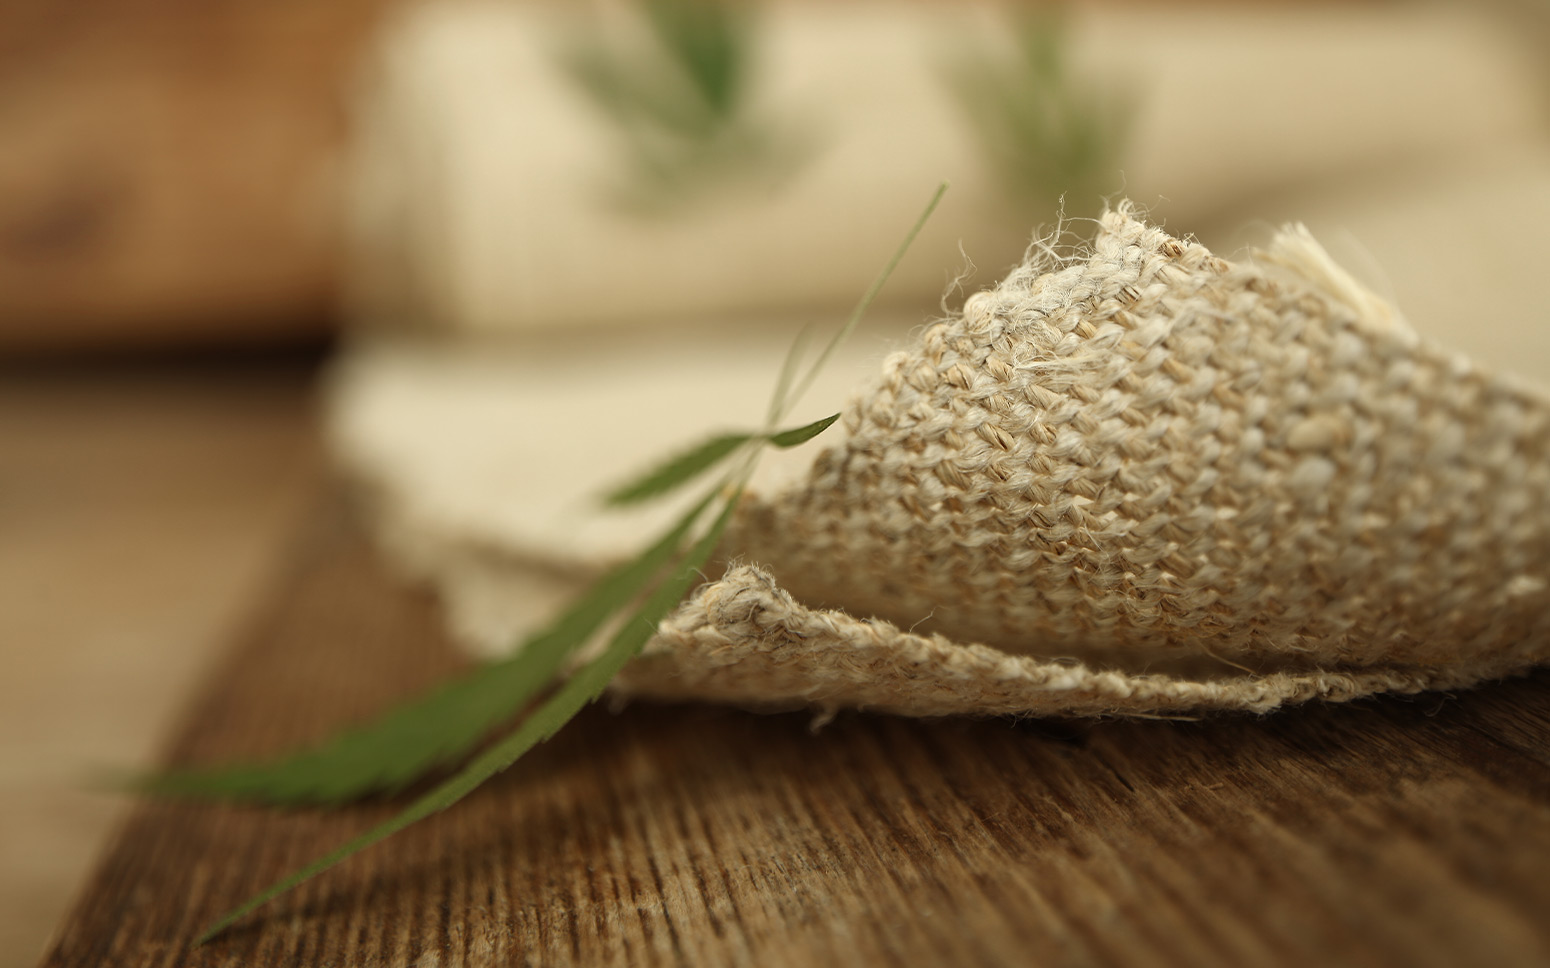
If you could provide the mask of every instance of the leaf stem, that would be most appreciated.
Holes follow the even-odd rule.
[[[811,386],[818,374],[838,347],[854,330],[939,204],[949,185],[945,180],[938,187],[930,200],[898,248],[858,303],[844,325],[828,343],[792,393],[784,399],[775,416],[776,420],[782,419]]]

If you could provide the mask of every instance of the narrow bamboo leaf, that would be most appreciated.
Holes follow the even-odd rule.
[[[839,419],[841,414],[837,413],[804,426],[773,434],[768,437],[769,442],[779,448],[788,449],[799,445],[817,436]]]
[[[505,739],[478,756],[460,772],[414,802],[399,815],[365,833],[257,895],[217,921],[197,941],[200,945],[261,905],[366,848],[420,820],[451,806],[498,772],[504,770],[537,744],[548,739],[601,693],[611,679],[650,639],[657,627],[690,588],[721,537],[736,506],[739,494],[734,492],[708,532],[695,543],[678,568],[619,629],[601,655],[579,670],[546,702]]]
[[[622,625],[601,655],[578,671],[509,736],[472,760],[463,770],[411,804],[402,813],[272,887],[221,919],[198,940],[200,944],[269,900],[407,826],[453,804],[543,740],[549,738],[604,689],[608,681],[636,654],[692,584],[723,534],[759,452],[753,448],[736,474],[737,488],[727,499],[714,524],[683,558],[674,577],[660,583],[641,608]],[[701,515],[723,490],[719,486],[694,507],[672,531],[635,561],[609,574],[574,608],[527,645],[528,664],[507,683],[524,698],[485,723],[461,749],[467,750],[492,723],[516,710],[560,669],[565,658],[587,641],[607,618],[623,607],[671,560]],[[800,395],[836,347],[853,328],[946,190],[942,185],[904,243],[794,394],[783,394],[791,373],[784,373],[771,410],[782,412]],[[723,457],[753,439],[790,447],[819,434],[835,421],[833,417],[785,432],[738,435]],[[449,733],[445,722],[427,720],[424,742],[438,749],[451,742],[436,737]],[[435,715],[462,715],[450,709],[467,701],[472,692],[447,701],[447,709]],[[395,739],[415,734],[415,730],[393,733]],[[402,746],[392,749],[394,758],[403,756]],[[379,778],[366,789],[384,788]],[[795,351],[786,369],[795,369]]]
[[[696,478],[720,463],[753,438],[754,434],[742,433],[714,437],[676,456],[642,476],[611,491],[603,498],[606,505],[616,506],[635,504],[668,492]]]
[[[467,754],[492,728],[522,709],[559,671],[567,657],[589,639],[604,622],[637,595],[678,552],[689,531],[718,493],[713,490],[642,555],[608,573],[580,600],[544,630],[531,637],[513,658],[480,668],[364,726],[342,733],[319,747],[268,763],[238,764],[202,770],[175,771],[137,782],[136,788],[157,795],[256,800],[271,803],[335,803],[373,792],[395,792],[434,768]]]

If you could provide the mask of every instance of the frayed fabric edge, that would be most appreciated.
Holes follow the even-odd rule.
[[[1527,671],[1532,663],[1508,660],[1467,668],[1376,667],[1251,673],[1210,679],[1109,670],[1012,654],[984,645],[958,643],[943,636],[914,634],[882,620],[863,620],[838,611],[809,608],[796,601],[762,568],[741,564],[702,588],[662,625],[646,652],[619,675],[612,687],[618,693],[645,698],[710,700],[755,707],[856,708],[916,717],[971,716],[1169,717],[1232,710],[1261,714],[1316,699],[1339,703],[1377,694],[1461,688]]]

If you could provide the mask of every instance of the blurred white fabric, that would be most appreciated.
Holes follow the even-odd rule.
[[[940,180],[954,187],[898,274],[889,299],[915,306],[933,304],[969,256],[987,284],[1017,261],[1034,228],[1028,210],[1010,203],[962,106],[944,83],[945,64],[971,40],[1010,45],[1006,21],[984,7],[905,3],[775,4],[761,13],[753,104],[811,137],[813,154],[780,188],[718,194],[704,204],[653,216],[621,210],[608,193],[621,167],[615,129],[560,66],[561,53],[588,25],[571,7],[455,0],[411,6],[385,34],[360,94],[352,168],[358,260],[355,290],[363,316],[472,332],[680,323],[687,318],[775,314],[853,302]],[[1193,232],[1242,212],[1257,197],[1356,171],[1381,171],[1533,140],[1543,131],[1535,53],[1469,10],[1423,5],[1080,6],[1067,26],[1072,75],[1134,104],[1134,128],[1118,172],[1096,174],[1096,182],[1139,201],[1174,232]],[[1097,215],[1098,198],[1071,198],[1071,213]]]

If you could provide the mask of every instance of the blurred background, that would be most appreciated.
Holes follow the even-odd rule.
[[[1129,196],[1176,235],[1192,235],[1231,258],[1287,220],[1305,221],[1336,257],[1432,338],[1533,382],[1550,382],[1550,327],[1539,295],[1550,245],[1550,2],[1166,1],[993,5],[950,2],[630,0],[603,3],[347,0],[16,0],[0,5],[0,844],[0,965],[33,963],[123,805],[82,789],[88,767],[149,763],[189,691],[281,573],[289,539],[339,468],[391,510],[383,527],[455,540],[491,540],[534,558],[602,559],[648,522],[585,530],[574,501],[685,436],[757,417],[783,348],[802,325],[842,320],[942,179],[953,188],[889,285],[865,333],[815,392],[817,417],[914,327],[1003,275],[1037,234],[1078,242],[1107,203]],[[490,589],[472,590],[455,618],[475,646],[509,634],[505,620],[479,621]]]

